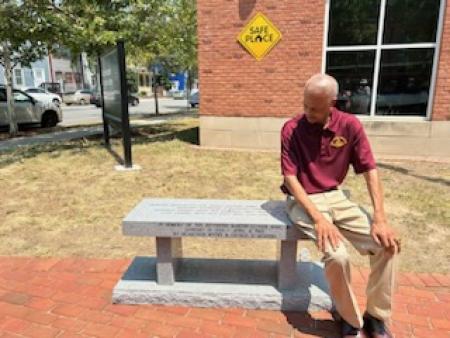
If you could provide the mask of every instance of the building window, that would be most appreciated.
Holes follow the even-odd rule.
[[[331,0],[329,16],[329,24],[328,41],[330,46],[372,45],[375,45],[377,41],[377,32],[380,4],[380,0],[376,1],[370,0]]]
[[[34,70],[33,68],[33,74],[34,86],[37,87],[42,83],[45,82],[45,74],[44,69],[39,68],[35,68]]]
[[[80,82],[82,82],[81,79],[81,73],[77,72],[73,73],[75,79],[75,83],[79,85],[83,84]]]
[[[66,72],[64,73],[65,79],[65,83],[74,83],[73,74],[72,72]]]
[[[413,116],[426,117],[431,105],[429,99],[432,95],[433,77],[436,66],[436,50],[439,38],[439,25],[442,20],[444,0],[328,0],[328,28],[325,54],[325,71],[336,78],[340,87],[338,102],[339,108],[358,115],[377,116]]]
[[[148,73],[139,73],[139,86],[144,87],[149,87],[150,85],[150,78]]]
[[[20,69],[14,69],[13,76],[14,85],[19,87],[24,85],[24,80],[23,73],[22,69],[18,68]]]
[[[367,50],[364,51],[327,52],[327,72],[332,75],[338,80],[340,87],[340,92],[339,103],[341,109],[356,114],[370,115],[371,99],[371,85],[374,72],[375,50]]]

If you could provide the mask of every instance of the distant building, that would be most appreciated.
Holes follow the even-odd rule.
[[[32,63],[31,67],[21,67],[20,65],[16,66],[13,70],[13,84],[15,88],[37,87],[43,82],[48,82],[50,79],[50,75],[48,61],[45,59],[43,59]],[[0,84],[5,84],[5,74],[3,66],[0,65]]]
[[[144,96],[151,96],[152,92],[152,83],[151,81],[152,77],[152,73],[148,71],[149,70],[145,67],[139,66],[130,66],[128,69],[133,72],[137,74],[137,79],[138,93],[143,95]]]
[[[70,92],[79,89],[92,89],[96,84],[95,74],[90,70],[86,53],[82,53],[73,59],[69,51],[65,49],[62,49],[50,55],[46,59],[48,60],[50,72],[50,82],[56,82],[60,83],[63,89],[63,92]]]
[[[22,67],[20,64],[13,69],[13,81],[14,87],[20,89],[30,87],[37,87],[44,82],[56,82],[60,83],[63,92],[69,92],[84,88],[92,88],[95,83],[95,77],[90,70],[88,65],[88,61],[85,53],[78,57],[74,63],[71,59],[70,53],[63,49],[62,51],[46,56],[40,60],[32,63],[30,67]],[[5,84],[4,68],[0,65],[0,84]]]

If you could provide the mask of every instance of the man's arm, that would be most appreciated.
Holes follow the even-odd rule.
[[[317,236],[317,244],[320,251],[324,252],[326,243],[329,242],[335,250],[343,238],[343,237],[336,227],[329,222],[320,212],[314,204],[312,203],[297,177],[293,175],[284,176],[284,182],[292,196],[295,198],[296,202],[304,208],[313,221]]]
[[[391,249],[396,253],[400,253],[400,242],[391,226],[388,226],[384,208],[384,202],[383,189],[377,169],[373,169],[363,173],[372,202],[373,208],[374,210],[371,234],[375,241],[380,245]]]

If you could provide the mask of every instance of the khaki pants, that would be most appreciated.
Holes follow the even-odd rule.
[[[367,299],[367,312],[373,316],[384,321],[388,321],[391,315],[392,297],[394,289],[394,281],[396,257],[377,244],[370,235],[371,222],[367,214],[365,214],[359,206],[348,199],[341,189],[328,192],[309,195],[310,200],[314,203],[320,212],[333,224],[338,227],[341,233],[355,248],[361,255],[369,255],[371,270],[366,291]],[[349,256],[342,242],[335,251],[328,242],[322,260],[325,265],[325,274],[330,286],[330,292],[337,311],[342,318],[356,328],[361,328],[363,323],[361,313],[351,286],[351,276]],[[303,208],[295,200],[290,195],[287,200],[287,213],[294,224],[311,238],[316,239],[314,224]]]

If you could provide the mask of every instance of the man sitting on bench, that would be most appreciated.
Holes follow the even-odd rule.
[[[346,338],[364,337],[375,338],[387,338],[392,337],[385,324],[389,320],[391,313],[396,257],[400,250],[400,242],[392,228],[388,225],[384,211],[382,187],[368,140],[361,124],[355,116],[338,110],[334,107],[338,92],[338,83],[333,77],[322,74],[316,74],[307,81],[304,92],[304,114],[299,115],[285,123],[281,133],[281,164],[284,181],[282,189],[287,195],[287,211],[292,222],[309,236],[314,239],[318,247],[324,254],[325,273],[337,311],[342,320],[342,336]],[[345,237],[361,254],[369,256],[371,269],[366,292],[367,296],[367,309],[362,317],[351,286],[350,266],[348,253],[342,241]],[[339,188],[347,173],[351,163],[356,174],[363,174],[372,201],[374,212],[372,221],[355,203],[349,201]]]

